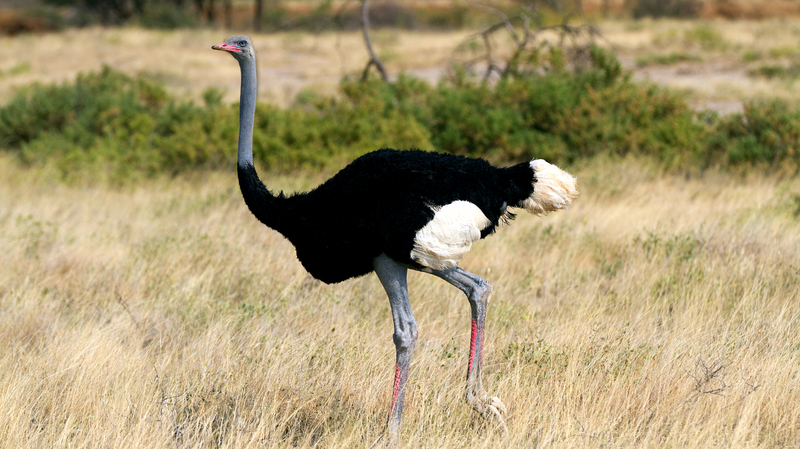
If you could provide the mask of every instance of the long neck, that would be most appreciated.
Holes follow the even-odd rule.
[[[255,114],[257,91],[257,74],[255,58],[240,62],[241,76],[240,108],[239,127],[238,150],[238,167],[253,166],[253,153],[252,149],[254,118]]]
[[[241,86],[239,128],[238,151],[238,175],[240,188],[246,204],[255,217],[268,226],[286,235],[286,230],[290,228],[291,214],[289,210],[286,197],[282,193],[276,197],[268,190],[258,176],[253,163],[253,133],[257,91],[257,77],[255,59],[240,62],[241,70]]]

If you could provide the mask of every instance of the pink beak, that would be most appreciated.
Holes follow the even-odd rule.
[[[236,46],[225,43],[220,44],[211,46],[213,50],[219,50],[231,52],[241,52],[242,50]]]

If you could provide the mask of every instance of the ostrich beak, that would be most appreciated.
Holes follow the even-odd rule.
[[[230,44],[224,43],[217,45],[213,45],[211,48],[215,50],[227,51],[230,52],[241,52],[242,50],[235,46]]]

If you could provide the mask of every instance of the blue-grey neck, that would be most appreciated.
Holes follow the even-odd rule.
[[[239,129],[238,150],[238,164],[240,167],[253,166],[253,154],[252,149],[254,121],[257,93],[257,72],[254,54],[252,58],[239,60],[241,71],[241,80]]]
[[[253,164],[253,152],[252,148],[257,91],[257,78],[255,58],[251,56],[250,58],[238,58],[241,70],[241,86],[239,128],[238,151],[238,175],[240,188],[246,204],[253,214],[263,223],[281,233],[285,236],[290,237],[292,229],[296,228],[292,219],[293,213],[287,198],[282,192],[277,196],[273,195],[260,180]]]

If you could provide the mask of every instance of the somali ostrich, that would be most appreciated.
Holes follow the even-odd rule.
[[[395,439],[400,427],[410,362],[418,333],[408,298],[407,269],[433,274],[466,293],[471,309],[471,332],[467,374],[466,402],[485,417],[496,416],[502,425],[505,407],[498,398],[488,396],[480,381],[486,310],[492,288],[488,281],[457,266],[474,242],[494,232],[500,222],[513,218],[507,207],[522,208],[539,215],[568,207],[577,194],[576,178],[542,159],[498,169],[482,159],[426,152],[383,149],[361,156],[313,191],[288,196],[272,194],[259,179],[253,164],[252,143],[257,87],[256,57],[251,41],[247,36],[235,36],[211,48],[228,52],[238,61],[241,71],[241,88],[238,148],[238,179],[245,203],[256,218],[285,237],[295,246],[297,258],[313,277],[326,283],[337,283],[375,271],[389,298],[394,328],[393,340],[396,347],[396,366],[387,426],[391,440]]]

